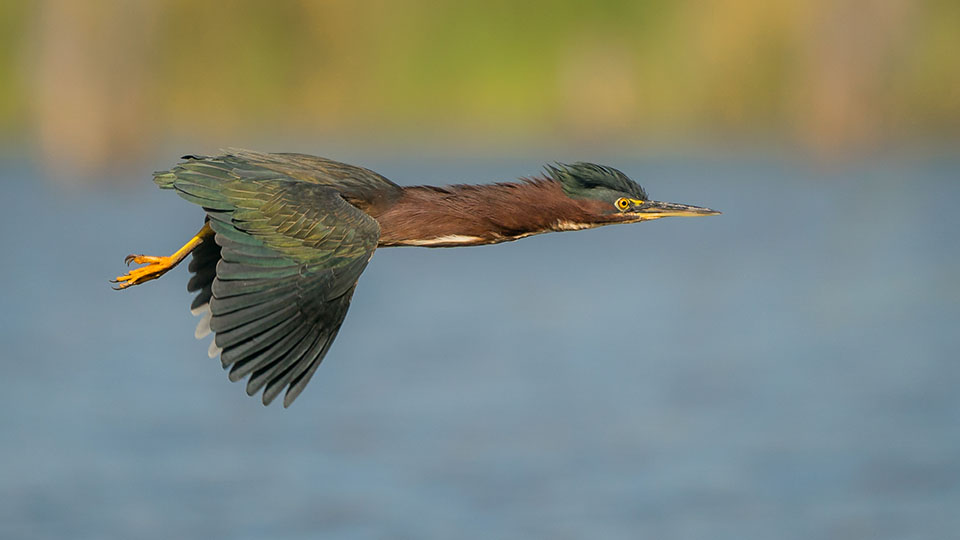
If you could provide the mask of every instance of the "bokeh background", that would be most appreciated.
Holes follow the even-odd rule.
[[[0,4],[0,245],[2,256],[0,472],[0,538],[838,538],[950,538],[960,529],[959,213],[960,183],[960,2],[940,0],[436,2],[256,2],[8,0]],[[541,236],[505,245],[451,250],[397,249],[379,251],[361,279],[349,316],[326,362],[292,409],[264,408],[229,381],[193,336],[185,269],[121,294],[108,289],[126,254],[171,252],[197,229],[202,215],[177,197],[157,191],[148,176],[184,155],[233,146],[313,153],[373,168],[401,184],[496,181],[534,174],[545,162],[587,160],[617,166],[642,183],[655,198],[719,208],[725,215]]]

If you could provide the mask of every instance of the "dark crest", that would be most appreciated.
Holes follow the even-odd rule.
[[[544,168],[548,176],[561,184],[564,192],[571,198],[584,198],[602,200],[613,202],[620,197],[626,197],[643,200],[648,198],[643,188],[623,173],[615,168],[584,162],[578,162],[570,165],[564,164],[549,165]]]

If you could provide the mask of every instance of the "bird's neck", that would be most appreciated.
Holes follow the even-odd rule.
[[[441,187],[423,186],[405,187],[400,197],[387,208],[377,210],[371,209],[370,213],[380,224],[380,246],[414,246],[447,247],[489,244],[513,240],[544,232],[588,228],[595,225],[590,223],[591,202],[575,200],[566,196],[557,182],[545,179],[533,179],[519,182],[481,185],[457,185]]]

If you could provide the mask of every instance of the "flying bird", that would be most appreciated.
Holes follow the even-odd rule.
[[[707,208],[650,200],[642,187],[615,168],[588,163],[546,165],[544,174],[512,182],[476,185],[400,186],[368,169],[304,154],[230,150],[215,156],[187,155],[172,169],[154,173],[154,183],[201,207],[205,214],[204,226],[188,242],[170,256],[128,255],[125,263],[144,264],[112,280],[120,290],[158,278],[192,254],[188,291],[197,292],[190,311],[202,317],[195,332],[198,339],[214,333],[208,356],[219,357],[232,382],[249,376],[245,391],[252,396],[262,390],[262,402],[267,406],[286,388],[283,404],[287,408],[303,390],[330,348],[345,317],[359,277],[377,248],[399,246],[452,247],[501,243],[547,232],[577,230],[677,216],[706,216],[720,213]]]

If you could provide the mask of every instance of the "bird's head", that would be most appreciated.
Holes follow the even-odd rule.
[[[562,164],[546,167],[546,172],[549,177],[561,184],[564,194],[573,199],[583,202],[594,220],[593,225],[601,225],[617,223],[630,223],[676,216],[704,216],[721,214],[719,212],[708,208],[650,200],[643,188],[620,171],[611,167],[582,162],[578,162],[570,165]]]

